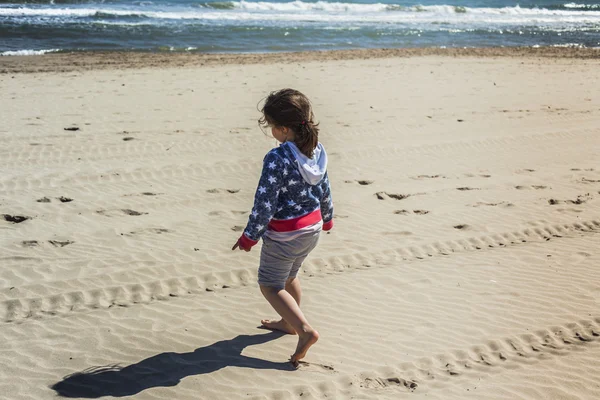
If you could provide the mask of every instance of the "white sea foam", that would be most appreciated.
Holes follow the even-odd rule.
[[[570,48],[583,48],[587,47],[583,45],[578,43],[566,43],[562,44],[555,44],[550,47]]]
[[[401,10],[406,8],[396,5],[390,5],[378,3],[374,4],[362,4],[335,2],[327,2],[323,1],[311,2],[305,2],[296,0],[296,1],[282,3],[262,2],[251,2],[245,1],[235,2],[231,2],[233,8],[250,11],[282,11],[287,12],[310,11],[341,12],[365,13],[374,12],[384,12],[394,10]]]
[[[313,11],[329,13],[357,13],[362,14],[387,12],[401,14],[425,13],[443,15],[463,15],[467,14],[488,15],[551,15],[559,17],[570,17],[600,15],[600,11],[582,11],[578,9],[600,8],[600,5],[581,5],[573,3],[568,3],[563,6],[574,10],[553,10],[541,8],[522,8],[518,6],[498,8],[481,8],[461,7],[449,5],[415,6],[405,7],[400,5],[379,3],[373,4],[363,4],[319,1],[315,2],[295,1],[282,3],[264,2],[251,2],[245,1],[231,2],[231,9],[224,9],[212,8],[205,3],[205,7],[213,12],[230,13],[236,10],[255,11],[295,12],[301,11],[308,12]],[[188,11],[172,12],[137,10],[110,9],[106,8],[93,9],[89,8],[29,8],[25,7],[13,8],[0,8],[0,16],[67,16],[80,17],[93,16],[98,13],[120,16],[143,16],[175,19],[196,18],[205,14],[205,11]]]
[[[572,3],[568,3],[563,5],[565,8],[572,9],[600,9],[600,4],[582,4]]]
[[[518,6],[499,8],[474,8],[445,5],[403,7],[399,5],[378,4],[330,3],[322,1],[311,3],[296,0],[288,3],[254,2],[241,1],[233,2],[230,9],[203,8],[173,12],[141,10],[102,8],[0,8],[0,16],[47,17],[71,18],[92,17],[104,18],[108,16],[123,17],[143,17],[170,20],[244,21],[268,21],[283,22],[287,21],[298,22],[306,21],[315,22],[350,22],[420,24],[442,23],[477,26],[500,25],[538,26],[546,24],[561,26],[600,24],[600,11],[580,10],[552,10],[540,8],[522,8]]]
[[[25,50],[8,51],[0,52],[0,56],[21,56],[42,55],[48,53],[57,52],[61,50],[59,49],[37,50],[23,49]]]

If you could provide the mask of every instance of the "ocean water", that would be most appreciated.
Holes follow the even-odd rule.
[[[518,3],[504,0],[461,0],[455,1],[433,0],[351,0],[329,1],[317,0],[269,1],[135,0],[0,0],[0,55],[21,54],[37,54],[53,51],[133,50],[137,51],[262,52],[367,48],[528,46],[565,46],[600,47],[600,0],[571,2],[556,0],[527,0]]]

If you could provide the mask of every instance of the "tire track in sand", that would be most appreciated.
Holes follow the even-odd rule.
[[[109,308],[115,306],[128,306],[185,295],[198,294],[209,291],[247,286],[255,281],[256,275],[255,267],[218,272],[191,274],[188,268],[178,269],[172,265],[174,277],[162,279],[143,278],[150,275],[151,270],[164,267],[161,265],[153,267],[142,267],[131,272],[129,283],[115,285],[109,275],[96,279],[76,279],[65,282],[58,281],[18,288],[13,287],[0,290],[0,294],[7,299],[0,302],[0,312],[1,324],[20,322],[33,318],[41,318],[68,314],[75,311],[86,311]],[[561,225],[554,224],[505,233],[392,249],[368,254],[361,252],[343,256],[337,256],[311,260],[303,267],[306,274],[310,277],[329,273],[361,270],[373,267],[399,258],[405,261],[418,260],[436,256],[449,256],[466,252],[508,247],[526,243],[544,242],[577,234],[596,233],[600,231],[600,221],[594,220]],[[47,294],[62,283],[68,287],[88,287],[89,289]],[[36,291],[41,295],[32,297],[19,297],[12,293]],[[372,259],[377,260],[374,266]]]

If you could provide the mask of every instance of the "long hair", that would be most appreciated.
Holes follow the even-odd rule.
[[[293,89],[283,89],[278,91],[270,93],[265,102],[261,110],[263,115],[259,120],[259,126],[264,127],[269,126],[286,127],[292,130],[295,135],[294,141],[299,150],[308,157],[311,158],[318,143],[318,136],[319,132],[318,123],[314,123],[314,115],[312,111],[311,103],[305,95],[298,91]]]

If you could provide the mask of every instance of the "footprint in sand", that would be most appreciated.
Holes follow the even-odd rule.
[[[532,188],[538,190],[547,189],[547,186],[543,185],[536,185],[526,186],[519,185],[515,186],[515,189],[520,190],[524,190]]]
[[[60,196],[62,197],[57,198],[60,202],[65,203],[71,202],[74,200],[72,199],[64,196]]]
[[[403,209],[401,210],[395,210],[393,213],[395,214],[406,215],[410,214],[410,211]]]
[[[583,195],[578,195],[576,199],[574,200],[566,200],[566,203],[578,205],[586,203],[589,199],[590,201],[591,195],[588,193]]]
[[[372,180],[346,180],[345,183],[357,183],[364,186],[373,184],[375,182]]]
[[[136,231],[132,231],[124,234],[122,232],[121,236],[130,236],[147,233],[160,234],[166,233],[170,233],[174,232],[174,231],[164,228],[145,228]]]
[[[466,224],[461,224],[453,226],[453,228],[460,230],[466,230],[470,229],[470,226]]]
[[[446,178],[446,176],[438,174],[434,175],[428,175],[422,174],[424,175],[420,175],[416,176],[410,178],[413,179],[419,180],[423,179],[433,179],[442,178]]]
[[[25,241],[22,241],[21,244],[24,247],[34,247],[39,246],[39,242],[36,240],[29,240]]]
[[[119,210],[98,210],[95,212],[101,215],[109,217],[114,216],[115,213],[121,213],[132,216],[137,216],[146,215],[149,213],[145,212],[141,212],[129,209],[123,209]]]
[[[470,206],[473,206],[471,207],[490,206],[498,206],[500,205],[504,207],[513,207],[514,205],[513,203],[503,202],[505,201],[501,202],[495,203],[482,202],[478,202],[475,204]]]
[[[585,178],[582,178],[580,182],[585,183],[600,183],[600,180],[589,179],[584,177]]]
[[[327,371],[334,372],[336,371],[334,367],[329,365],[316,363],[311,363],[304,361],[298,361],[296,365],[296,368],[303,368],[301,369],[310,368],[318,368],[318,369]]]
[[[238,225],[231,227],[231,230],[235,232],[240,232],[244,230],[244,227],[242,226],[236,226]]]
[[[395,209],[394,214],[401,215],[409,215],[411,212],[408,210],[403,209],[401,210],[396,210]],[[413,210],[412,212],[417,215],[425,215],[429,213],[430,211],[425,210],[421,210],[417,209],[418,210]]]
[[[44,198],[37,199],[36,202],[43,203],[50,203],[51,201],[51,199],[47,197],[42,197]]]
[[[385,200],[389,198],[397,200],[402,200],[407,198],[411,196],[409,195],[399,194],[395,194],[384,192],[378,192],[374,195],[380,200]]]
[[[121,211],[126,214],[128,215],[135,216],[146,215],[149,213],[145,212],[139,212],[134,210],[128,209],[122,209]]]
[[[130,194],[123,195],[123,197],[138,196],[153,196],[164,195],[164,193],[145,192],[144,192],[140,193]]]
[[[15,215],[3,214],[3,218],[8,222],[14,223],[16,224],[21,223],[27,220],[31,219],[31,217],[25,216]]]
[[[456,190],[463,191],[480,190],[480,188],[463,187],[460,187],[455,189],[458,189]]]
[[[239,189],[227,189],[213,188],[215,189],[211,189],[207,190],[207,192],[212,194],[219,193],[227,193],[234,194],[239,192],[241,190]]]
[[[424,210],[413,210],[413,213],[419,215],[425,215],[429,213],[430,213],[430,211]]]
[[[393,377],[391,378],[366,378],[360,383],[360,387],[363,387],[369,389],[376,389],[388,387],[396,387],[400,386],[411,391],[412,392],[418,388],[418,384],[417,382],[400,378]]]
[[[569,204],[580,205],[585,203],[589,200],[591,199],[591,194],[587,193],[583,195],[578,195],[576,199],[574,200],[565,200],[563,201],[552,198],[547,201],[551,205],[555,205],[563,202]]]
[[[66,246],[74,243],[74,241],[66,240],[67,241],[52,240],[47,241],[54,246],[57,247],[64,247]]]

